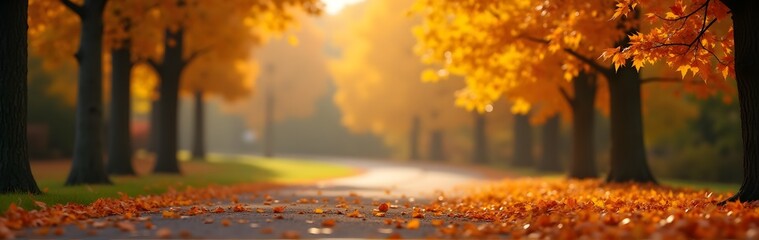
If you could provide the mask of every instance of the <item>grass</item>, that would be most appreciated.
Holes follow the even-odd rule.
[[[182,175],[171,175],[147,174],[152,163],[148,158],[138,157],[134,164],[139,176],[119,176],[111,177],[113,185],[97,185],[63,186],[71,163],[67,161],[45,161],[32,163],[33,172],[39,186],[45,193],[40,195],[18,194],[0,195],[0,212],[4,212],[12,202],[26,209],[34,208],[34,201],[40,201],[49,205],[54,204],[76,203],[85,204],[93,202],[99,198],[118,197],[119,192],[125,193],[131,196],[164,193],[170,188],[180,190],[187,186],[198,187],[203,187],[211,185],[232,185],[236,184],[268,182],[277,183],[299,183],[350,175],[354,174],[354,170],[348,167],[312,161],[292,159],[274,158],[270,159],[248,156],[210,155],[207,162],[193,161],[188,161],[185,153],[180,153]]]

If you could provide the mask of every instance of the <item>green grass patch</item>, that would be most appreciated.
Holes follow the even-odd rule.
[[[65,161],[45,162],[33,162],[32,167],[39,186],[47,193],[39,195],[19,194],[0,195],[0,212],[4,212],[12,202],[26,209],[31,209],[35,207],[33,201],[40,201],[49,204],[79,203],[84,204],[90,203],[100,198],[109,198],[118,197],[120,192],[133,196],[139,195],[160,194],[171,188],[182,190],[188,186],[195,187],[203,187],[211,185],[232,185],[236,184],[269,182],[276,183],[297,183],[351,175],[355,173],[354,169],[348,167],[320,162],[304,160],[276,158],[263,158],[248,156],[210,155],[207,162],[187,161],[184,155],[180,153],[181,165],[183,175],[147,174],[135,177],[116,176],[111,178],[113,185],[97,185],[63,186],[71,163]]]

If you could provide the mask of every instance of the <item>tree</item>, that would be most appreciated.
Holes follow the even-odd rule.
[[[246,44],[255,43],[255,41],[238,41],[242,39],[257,39],[257,35],[263,31],[281,31],[287,28],[292,22],[292,10],[302,10],[311,14],[319,14],[321,10],[320,4],[313,0],[284,0],[258,1],[242,0],[222,5],[204,1],[187,2],[183,1],[171,2],[163,2],[160,7],[165,13],[162,17],[159,25],[165,29],[163,35],[163,52],[148,58],[148,62],[158,73],[160,80],[158,92],[160,96],[158,104],[161,116],[157,117],[159,130],[157,156],[154,172],[169,173],[180,173],[179,166],[176,156],[177,146],[177,107],[180,84],[184,70],[199,57],[210,52],[224,53],[237,52],[245,49],[234,43]],[[213,24],[202,24],[219,22],[236,26],[246,26],[250,30],[241,32],[233,32],[228,30],[237,28],[221,28]],[[228,42],[229,39],[239,39],[236,41]]]
[[[60,0],[66,7],[81,19],[81,31],[79,49],[75,55],[79,65],[77,99],[75,148],[71,170],[65,185],[95,184],[101,183],[110,184],[104,166],[102,150],[102,121],[103,117],[102,80],[103,14],[107,0],[85,0],[83,4],[79,5],[69,0]]]
[[[514,155],[512,161],[512,165],[520,167],[526,167],[534,165],[533,147],[533,129],[530,125],[529,120],[529,115],[525,114],[515,114],[514,117],[515,118],[514,123]]]
[[[555,171],[557,172],[562,170],[562,164],[560,161],[560,156],[559,145],[560,141],[559,137],[560,131],[560,116],[556,115],[556,116],[549,118],[543,125],[541,137],[542,144],[542,152],[541,159],[538,163],[537,169],[543,171]]]
[[[107,42],[110,49],[111,74],[110,95],[108,143],[108,155],[106,167],[109,174],[126,175],[136,175],[132,165],[131,122],[131,74],[134,63],[131,56],[131,43],[129,37],[111,37],[110,42]],[[107,7],[105,19],[107,23],[106,31],[110,35],[123,36],[127,34],[119,34],[119,32],[129,32],[133,19],[138,19],[138,16],[132,16],[128,15],[130,8],[135,8],[140,6],[130,6],[128,2],[123,1],[119,2],[113,2]]]
[[[0,51],[4,53],[0,60],[0,137],[0,176],[0,194],[20,192],[38,194],[40,191],[32,174],[28,156],[28,147],[26,134],[27,102],[27,62],[28,58],[27,41],[27,27],[28,1],[4,1],[0,6],[0,30],[4,35],[0,40]]]
[[[495,53],[502,56],[508,53],[508,47],[518,46],[521,51],[533,51],[532,57],[522,61],[508,62],[509,65],[521,65],[520,69],[529,69],[530,62],[545,65],[544,59],[554,58],[559,60],[559,65],[566,74],[564,78],[570,80],[582,71],[601,75],[608,89],[611,120],[611,168],[606,180],[613,182],[655,182],[648,167],[643,141],[640,84],[657,81],[653,79],[642,79],[632,66],[620,68],[621,64],[609,65],[596,58],[608,47],[627,45],[628,40],[626,35],[639,29],[638,24],[634,19],[620,21],[608,21],[616,12],[604,2],[569,1],[520,1],[514,2],[492,1],[444,1],[426,0],[420,1],[419,8],[431,23],[451,24],[460,27],[448,32],[431,24],[424,25],[420,30],[423,42],[435,50],[421,53],[423,57],[442,59],[458,66],[451,70],[471,74],[477,71],[490,71],[503,74],[504,67],[477,59],[499,59],[495,58],[483,58],[480,54]],[[493,91],[500,92],[526,81],[513,78],[521,74],[514,74],[510,79],[498,80],[502,83],[495,86],[483,84],[481,92]],[[495,36],[495,41],[487,36]],[[437,9],[432,11],[424,9]]]
[[[638,15],[637,5],[648,8],[647,20],[659,24],[647,32],[630,34],[630,44],[625,48],[608,49],[602,56],[609,58],[617,65],[626,64],[639,68],[648,63],[664,60],[670,67],[682,72],[683,79],[690,72],[704,79],[707,83],[720,84],[729,77],[736,77],[741,114],[741,129],[743,140],[743,152],[744,177],[740,190],[726,201],[750,201],[759,200],[759,134],[759,130],[756,126],[759,113],[754,107],[759,103],[759,88],[755,80],[759,75],[759,62],[756,57],[759,52],[759,38],[756,34],[759,30],[759,19],[754,15],[759,9],[759,3],[752,1],[740,1],[724,0],[716,1],[707,0],[703,1],[677,1],[672,4],[659,4],[649,1],[619,1],[614,17],[627,17]],[[717,27],[715,23],[727,21],[729,15],[732,19],[732,24],[727,30]]]
[[[593,172],[593,175],[581,174],[571,167],[568,172],[569,177],[583,178],[596,175],[593,147],[593,108],[597,94],[603,95],[605,91],[596,91],[595,83],[591,85],[582,84],[576,89],[577,84],[571,84],[583,68],[564,56],[546,53],[545,44],[536,44],[518,36],[511,36],[518,33],[501,32],[502,29],[514,29],[505,26],[525,26],[524,24],[506,21],[497,14],[477,8],[486,5],[471,5],[465,2],[447,1],[419,1],[417,6],[425,18],[425,22],[414,30],[419,41],[417,51],[425,62],[443,65],[446,73],[466,76],[467,87],[458,92],[457,105],[482,112],[496,100],[505,96],[515,103],[515,108],[526,112],[533,104],[535,109],[532,122],[539,123],[561,112],[565,116],[573,116],[573,135],[588,141],[573,141],[573,161],[581,172]],[[515,9],[510,9],[508,5],[497,5],[504,8],[503,13],[518,13],[532,11],[531,6],[519,6]],[[435,79],[443,77],[430,70],[424,77]],[[513,22],[524,19],[508,14]],[[496,36],[497,41],[491,41],[487,36]],[[485,3],[496,5],[495,1]],[[525,142],[516,139],[514,143]],[[424,9],[436,9],[431,12]],[[521,150],[526,147],[514,147]],[[449,16],[456,16],[453,21]],[[587,109],[591,111],[574,111]],[[522,160],[528,157],[517,157]]]

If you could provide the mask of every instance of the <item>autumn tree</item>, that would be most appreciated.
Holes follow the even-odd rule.
[[[569,176],[581,178],[596,176],[593,146],[593,111],[596,95],[595,82],[587,82],[583,76],[579,81],[570,81],[579,77],[582,69],[568,61],[560,55],[547,54],[546,44],[537,44],[512,35],[520,32],[502,32],[509,26],[531,26],[517,23],[523,18],[509,14],[502,18],[500,13],[522,14],[531,11],[531,6],[525,4],[514,6],[492,2],[486,2],[503,8],[500,12],[486,11],[464,2],[450,1],[418,1],[417,10],[425,17],[425,22],[415,30],[419,42],[418,51],[424,62],[442,64],[447,73],[466,76],[466,88],[458,92],[457,105],[473,110],[482,111],[494,101],[505,95],[515,103],[514,111],[525,113],[533,106],[538,110],[534,114],[535,122],[542,122],[558,113],[572,117],[574,134],[580,141],[573,141],[573,161],[579,164],[570,164]],[[526,149],[523,145],[514,149]],[[430,73],[432,79],[438,77]],[[472,11],[478,14],[472,15]]]
[[[210,52],[231,49],[244,52],[245,48],[234,48],[235,44],[226,44],[225,29],[211,23],[218,22],[236,24],[242,23],[253,29],[260,23],[268,29],[281,30],[287,28],[292,21],[291,11],[300,9],[313,14],[318,14],[321,10],[319,2],[312,0],[299,0],[257,1],[241,0],[221,5],[204,1],[191,1],[163,2],[160,8],[163,14],[158,16],[163,29],[162,48],[162,54],[149,56],[148,62],[158,73],[160,80],[158,90],[160,97],[158,104],[158,122],[157,157],[154,172],[169,173],[179,173],[179,165],[176,157],[177,143],[177,107],[180,83],[184,70],[195,60],[200,56]],[[234,34],[238,37],[246,37],[255,32],[248,31]]]
[[[759,3],[753,1],[711,0],[697,0],[695,1],[676,1],[670,4],[663,4],[651,1],[618,1],[614,17],[625,16],[620,19],[626,19],[639,15],[640,8],[647,9],[646,19],[656,26],[647,32],[631,33],[629,46],[607,50],[603,56],[609,58],[617,65],[625,64],[640,67],[648,63],[663,61],[669,66],[681,72],[684,78],[691,72],[711,84],[721,84],[729,77],[736,77],[741,117],[741,128],[743,140],[744,179],[739,191],[726,201],[753,201],[759,199],[759,141],[759,131],[756,127],[759,112],[753,108],[758,102],[759,88],[754,79],[759,77],[759,62],[756,57],[759,53],[759,36],[759,19],[755,14],[759,9]],[[719,22],[729,26],[725,29],[718,26]],[[728,19],[728,15],[732,20],[732,25]]]
[[[468,26],[462,23],[469,23],[473,27],[453,33],[456,40],[462,40],[462,36],[481,36],[471,38],[468,43],[455,42],[439,44],[459,44],[461,50],[453,51],[450,56],[458,57],[463,56],[472,61],[453,61],[457,64],[469,64],[475,66],[470,69],[469,73],[478,69],[494,68],[477,61],[479,49],[487,49],[491,52],[505,52],[505,50],[490,50],[486,46],[519,46],[521,51],[528,50],[534,52],[529,59],[558,58],[560,68],[566,74],[565,79],[571,79],[583,72],[601,76],[605,83],[608,88],[611,123],[611,165],[607,180],[613,182],[637,181],[642,182],[655,182],[647,164],[642,132],[641,94],[640,89],[642,83],[657,81],[654,79],[641,79],[634,66],[609,65],[596,57],[607,48],[626,45],[628,41],[626,34],[639,29],[638,22],[631,18],[629,20],[607,21],[615,15],[615,10],[603,2],[565,1],[558,2],[550,1],[535,2],[529,1],[504,2],[500,1],[420,1],[421,11],[428,16],[429,22],[440,23],[453,23],[459,26]],[[428,43],[439,43],[444,33],[430,35],[421,41]],[[421,54],[440,59],[444,50]],[[421,31],[428,34],[436,28],[430,27]],[[496,92],[500,92],[504,85],[494,87]],[[506,81],[507,86],[513,86],[516,81]],[[529,64],[519,63],[525,68],[529,68]]]
[[[342,123],[353,132],[363,133],[368,132],[382,137],[387,145],[393,148],[396,155],[400,155],[408,159],[418,159],[424,156],[442,158],[447,154],[440,149],[432,150],[433,145],[440,146],[453,139],[451,129],[469,127],[472,133],[470,142],[474,143],[472,154],[479,155],[473,158],[486,162],[487,154],[486,118],[450,107],[454,99],[452,92],[463,86],[459,81],[446,81],[440,84],[429,84],[419,80],[419,75],[426,67],[413,58],[414,37],[410,31],[418,20],[405,17],[402,13],[411,7],[412,2],[400,0],[366,2],[360,19],[351,23],[341,32],[337,41],[343,48],[341,55],[331,66],[337,91],[334,98],[343,115]],[[424,154],[426,148],[429,154]]]
[[[26,126],[27,114],[27,62],[28,58],[27,39],[27,16],[28,1],[5,1],[0,4],[0,30],[4,35],[0,40],[0,51],[4,53],[0,60],[0,193],[41,193],[32,174],[29,162]]]

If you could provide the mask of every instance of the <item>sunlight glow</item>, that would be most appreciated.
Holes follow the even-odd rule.
[[[323,0],[326,6],[326,13],[332,15],[339,13],[342,9],[348,5],[355,4],[363,1],[365,0]]]

